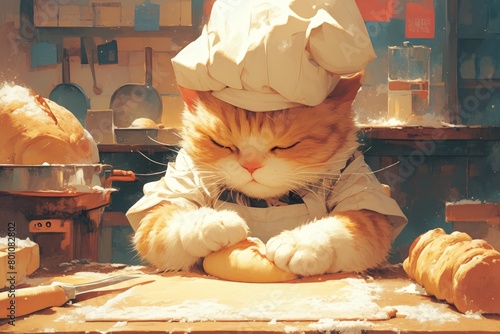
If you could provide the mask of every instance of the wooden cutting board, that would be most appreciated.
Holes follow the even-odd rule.
[[[155,275],[157,280],[148,284],[134,287],[117,295],[101,306],[86,315],[86,321],[186,321],[190,322],[205,321],[315,321],[323,319],[350,320],[384,320],[395,316],[396,311],[390,307],[382,308],[377,303],[377,298],[381,295],[380,287],[356,276],[349,277],[330,275],[311,279],[282,283],[245,283],[224,281],[205,276]]]

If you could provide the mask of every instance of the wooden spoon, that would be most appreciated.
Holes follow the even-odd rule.
[[[103,91],[103,89],[98,86],[96,80],[94,65],[94,51],[92,48],[91,52],[91,56],[89,61],[93,79],[93,90],[96,95],[100,95]]]
[[[98,95],[102,94],[103,90],[103,89],[98,86],[97,84],[94,65],[95,61],[94,54],[94,44],[92,39],[88,38],[87,37],[86,42],[86,48],[87,56],[91,71],[93,80],[93,90],[96,95]]]

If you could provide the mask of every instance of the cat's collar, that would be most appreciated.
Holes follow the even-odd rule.
[[[240,192],[233,190],[228,189],[224,189],[219,196],[219,200],[226,202],[247,206],[251,207],[262,208],[290,205],[299,204],[303,204],[302,196],[294,191],[291,191],[288,193],[279,197],[265,199],[261,199],[249,197]]]

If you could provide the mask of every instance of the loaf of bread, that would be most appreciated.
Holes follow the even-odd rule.
[[[420,235],[411,245],[408,256],[403,263],[403,267],[408,276],[424,287],[428,294],[452,304],[461,312],[474,312],[494,314],[500,314],[500,253],[484,240],[471,238],[468,234],[461,232],[454,232],[448,235],[442,228],[437,228]]]
[[[28,89],[17,85],[4,84],[0,88],[0,164],[41,164],[45,163],[56,164],[82,164],[97,163],[99,159],[97,146],[91,135],[86,131],[75,116],[68,110],[52,101],[35,94]]]

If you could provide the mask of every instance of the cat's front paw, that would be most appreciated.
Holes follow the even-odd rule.
[[[307,240],[292,231],[285,231],[280,234],[270,239],[266,245],[266,255],[269,260],[274,262],[280,268],[301,276],[310,276],[323,274],[327,272],[332,262],[332,250],[327,247],[325,243],[312,240]]]
[[[217,251],[226,246],[230,246],[244,239],[248,236],[248,227],[244,220],[235,212],[224,210],[219,211],[209,208],[201,208],[191,212],[183,218],[189,220],[189,223],[182,225],[180,232],[181,242],[188,253],[194,256],[200,257],[204,257],[212,252]]]

